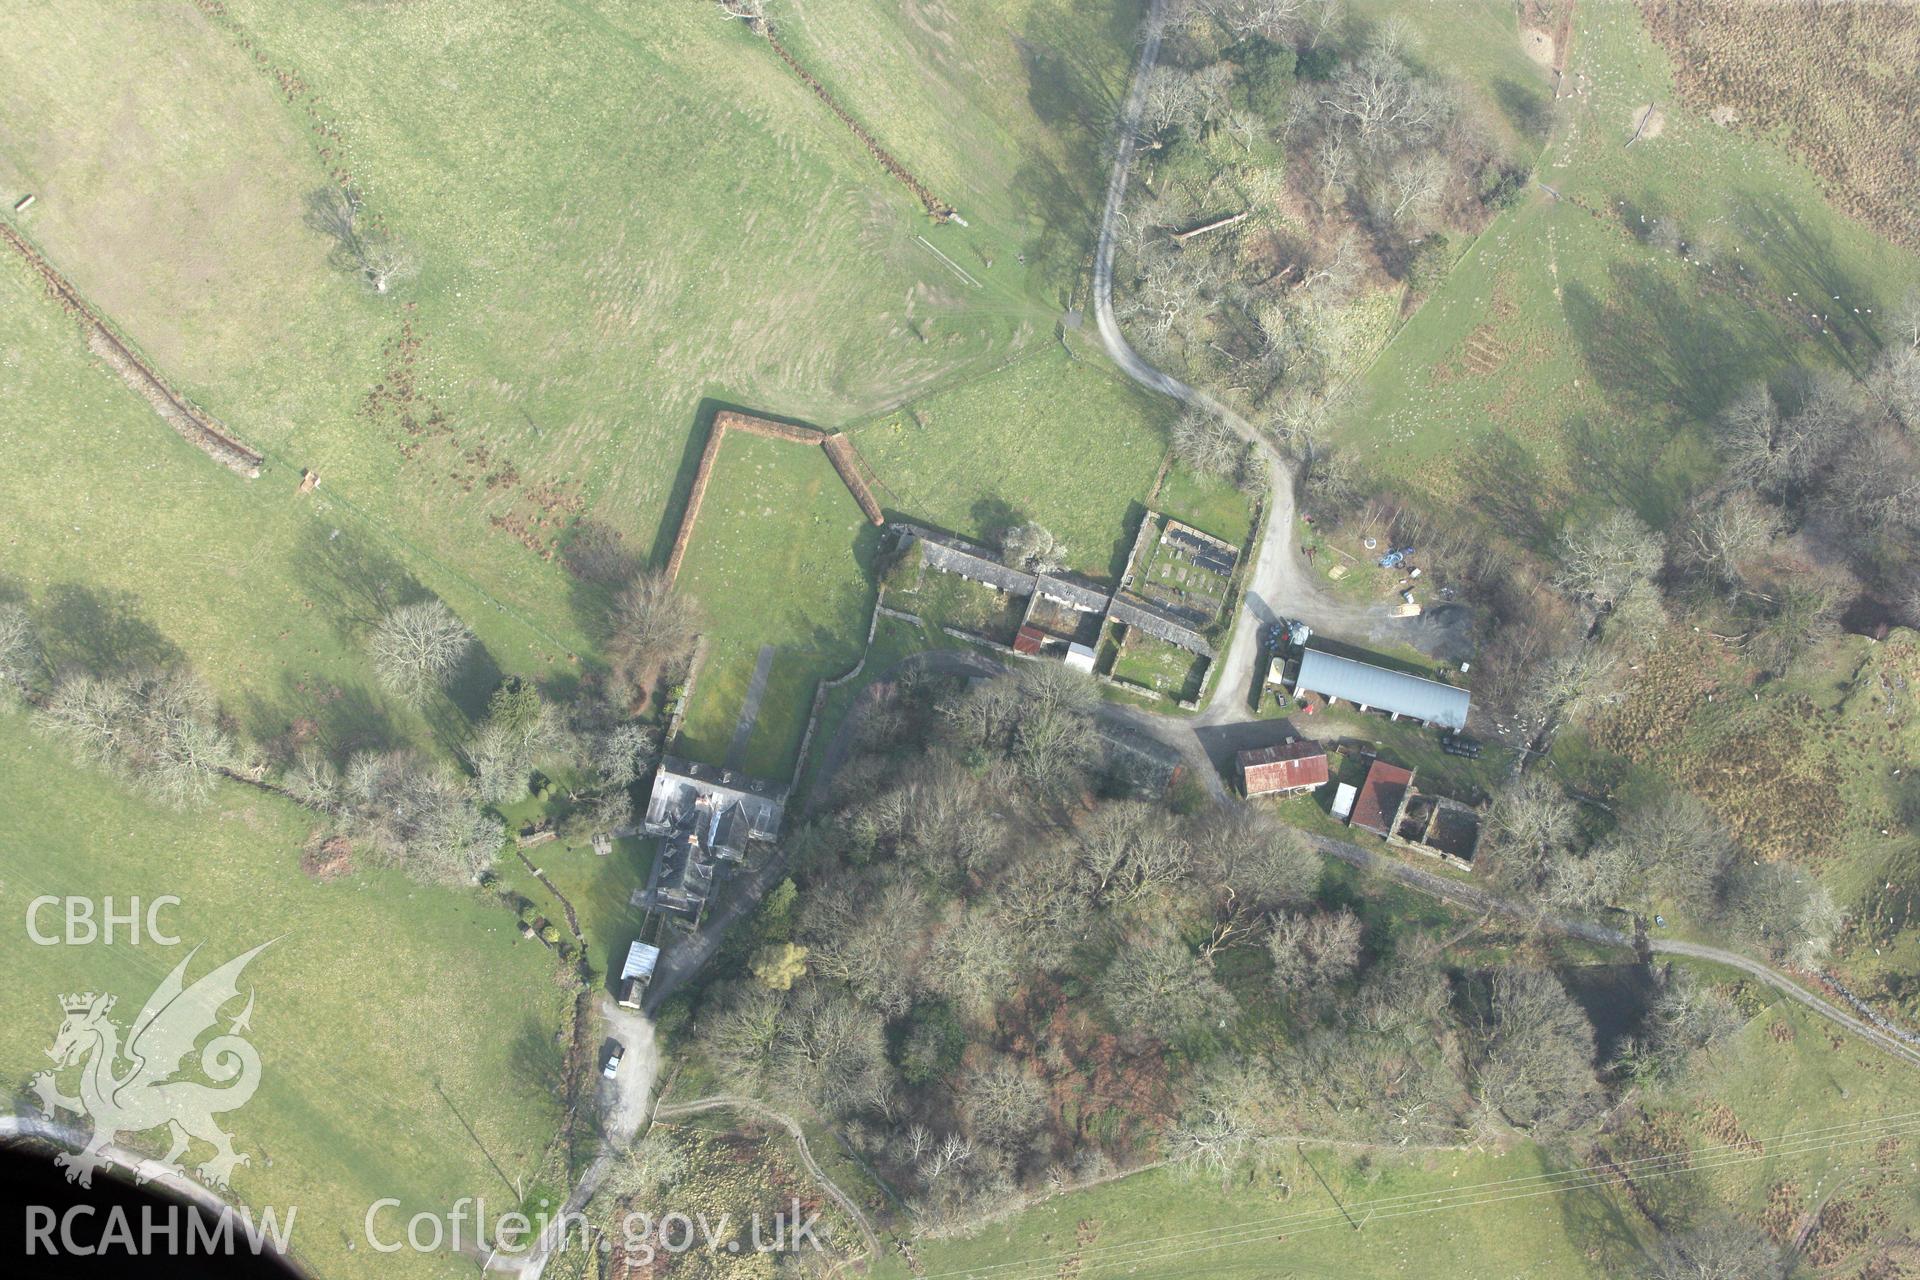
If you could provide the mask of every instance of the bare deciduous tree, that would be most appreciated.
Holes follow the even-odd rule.
[[[966,1073],[959,1090],[959,1104],[971,1134],[979,1140],[1017,1150],[1043,1125],[1046,1109],[1045,1091],[1040,1081],[1016,1063],[1002,1058]]]
[[[1231,997],[1177,938],[1157,934],[1123,940],[1116,954],[1096,984],[1101,999],[1116,1022],[1135,1039],[1171,1041],[1193,1034],[1237,1012]]]
[[[1841,916],[1828,891],[1809,871],[1779,863],[1737,863],[1726,880],[1724,918],[1739,937],[1777,957],[1786,957],[1803,966],[1817,961],[1827,953]]]
[[[474,635],[442,601],[430,599],[396,607],[379,622],[368,647],[375,672],[382,686],[408,704],[418,706],[434,691],[443,688],[451,680],[474,642]]]
[[[635,685],[650,665],[682,658],[692,645],[699,629],[698,613],[691,599],[676,591],[663,573],[649,572],[638,575],[617,593],[611,606],[607,651],[624,699],[630,701],[641,692]]]
[[[1013,936],[992,910],[978,908],[965,911],[958,921],[945,930],[935,943],[927,973],[931,984],[950,999],[963,1014],[984,1021],[1015,986],[1021,949]]]
[[[1577,808],[1554,783],[1538,773],[1528,773],[1498,794],[1489,812],[1487,826],[1487,860],[1489,876],[1502,886],[1516,890],[1531,890],[1544,883],[1552,868],[1575,849],[1580,839]]]
[[[1317,998],[1352,974],[1359,964],[1362,932],[1360,921],[1349,910],[1308,914],[1288,913],[1276,917],[1267,945],[1273,964],[1272,981],[1281,992],[1308,999]]]
[[[1474,1091],[1485,1125],[1505,1124],[1539,1133],[1563,1132],[1574,1124],[1598,1093],[1594,1072],[1595,1037],[1591,1023],[1551,971],[1507,967],[1495,973],[1471,1048]]]
[[[1190,468],[1201,475],[1230,479],[1237,475],[1246,449],[1245,442],[1217,415],[1190,408],[1177,419],[1172,430],[1172,442],[1175,455]]]
[[[1139,900],[1177,881],[1189,866],[1190,850],[1158,807],[1143,802],[1125,801],[1102,806],[1083,827],[1076,843],[1079,873],[1087,899],[1100,906],[1123,906]]]
[[[1781,1280],[1789,1272],[1777,1249],[1763,1231],[1729,1216],[1718,1216],[1681,1234],[1663,1238],[1655,1255],[1649,1259],[1642,1273],[1646,1280]]]
[[[1765,551],[1782,526],[1778,513],[1747,489],[1732,490],[1694,512],[1682,536],[1681,557],[1720,583],[1731,586],[1740,583],[1742,566]]]
[[[68,745],[81,758],[112,771],[163,802],[181,808],[203,805],[210,798],[221,775],[238,764],[239,752],[234,740],[219,726],[217,704],[210,690],[195,676],[184,670],[138,672],[106,679],[83,675],[61,680],[35,718],[42,729]]]
[[[601,785],[610,788],[625,788],[638,780],[646,762],[658,747],[658,737],[651,728],[638,722],[623,722],[596,736],[589,747],[590,762]]]
[[[1559,584],[1571,595],[1591,600],[1597,607],[1612,607],[1659,572],[1664,558],[1659,541],[1634,514],[1624,511],[1616,511],[1598,520],[1574,528],[1563,537]]]

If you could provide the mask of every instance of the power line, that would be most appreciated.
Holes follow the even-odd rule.
[[[1648,1177],[1718,1167],[1771,1156],[1808,1153],[1850,1143],[1920,1130],[1920,1110],[1891,1116],[1783,1133],[1758,1144],[1750,1140],[1628,1160],[1592,1164],[1531,1175],[1519,1175],[1440,1192],[1411,1192],[1379,1198],[1359,1206],[1368,1210],[1368,1221],[1480,1205],[1613,1183],[1630,1174]],[[1345,1211],[1319,1208],[1157,1238],[927,1275],[923,1280],[988,1277],[1010,1280],[1068,1260],[1105,1265],[1096,1255],[1123,1254],[1131,1250],[1162,1248],[1180,1241],[1208,1238],[1218,1241],[1201,1247],[1212,1248],[1237,1241],[1218,1239],[1227,1235],[1259,1234],[1304,1224],[1332,1225]]]

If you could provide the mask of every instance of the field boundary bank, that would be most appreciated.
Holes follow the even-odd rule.
[[[111,327],[102,314],[83,298],[75,286],[12,224],[0,220],[0,234],[41,279],[51,296],[86,328],[89,349],[104,362],[181,437],[220,464],[247,479],[258,478],[265,455],[239,441],[179,393]]]
[[[861,474],[843,434],[783,423],[725,409],[714,416],[687,498],[686,504],[664,571],[668,584],[675,583],[697,523],[720,447],[727,433],[735,430],[760,437],[820,447],[865,516],[875,527],[885,523],[880,507]]]
[[[764,39],[801,82],[812,91],[864,146],[876,162],[918,200],[928,215],[939,222],[958,220],[954,209],[940,200],[909,170],[877,141],[872,135],[831,93],[817,78],[807,71],[777,38],[769,20],[743,11],[727,0],[714,0],[725,12],[745,22],[754,33]]]

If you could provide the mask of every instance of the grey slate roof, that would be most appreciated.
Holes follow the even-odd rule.
[[[1468,691],[1431,680],[1309,648],[1304,651],[1294,693],[1313,692],[1458,730],[1466,727],[1470,698]]]
[[[1035,589],[1036,579],[1033,575],[1009,567],[989,557],[962,546],[936,540],[924,531],[909,530],[909,535],[919,542],[925,564],[939,571],[958,575],[1015,595],[1031,595]]]
[[[1215,657],[1212,647],[1197,631],[1165,613],[1130,595],[1115,597],[1109,616],[1114,622],[1123,624],[1209,659]]]
[[[1091,588],[1056,576],[1045,574],[1038,576],[1036,590],[1044,596],[1085,612],[1105,612],[1110,597],[1107,592]]]
[[[641,829],[648,835],[673,835],[704,817],[710,821],[713,813],[737,806],[745,820],[748,835],[755,839],[774,840],[780,828],[788,788],[782,784],[671,756],[664,757],[654,779]]]

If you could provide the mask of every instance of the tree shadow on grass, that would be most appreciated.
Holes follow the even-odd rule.
[[[1604,497],[1610,506],[1633,510],[1652,528],[1665,528],[1688,498],[1688,478],[1662,466],[1672,437],[1645,424],[1623,419],[1602,423],[1579,414],[1565,424],[1573,472],[1580,489]]]
[[[1566,285],[1564,310],[1589,370],[1611,400],[1632,416],[1676,428],[1684,422],[1708,422],[1716,416],[1736,392],[1792,355],[1758,311],[1730,299],[1715,301],[1684,294],[1671,279],[1646,264],[1616,262],[1611,268],[1608,295],[1596,296],[1582,281]]]
[[[394,725],[389,707],[372,689],[357,684],[341,685],[313,676],[282,671],[278,689],[270,693],[250,691],[245,697],[238,715],[248,734],[282,765],[293,763],[303,750],[313,750],[337,764],[360,752],[385,752],[405,745],[405,738]]]
[[[445,744],[462,743],[485,716],[490,699],[505,679],[505,673],[483,643],[476,639],[451,679],[438,696],[431,698],[421,712],[437,737]]]
[[[1562,497],[1550,489],[1535,458],[1508,435],[1496,434],[1485,437],[1474,452],[1460,461],[1461,480],[1471,508],[1479,512],[1490,526],[1533,550],[1549,553],[1559,532]]]
[[[185,654],[140,613],[141,601],[134,593],[65,582],[49,589],[35,620],[46,659],[54,671],[80,670],[98,676],[116,675],[144,668],[170,667],[185,661]]]
[[[1516,131],[1537,143],[1544,141],[1551,123],[1551,98],[1545,87],[1537,83],[1528,83],[1508,77],[1502,77],[1494,82],[1494,98],[1501,111]]]
[[[565,1046],[557,1041],[553,1032],[530,1017],[522,1025],[512,1040],[510,1055],[512,1077],[552,1097],[563,1097],[566,1089]]]
[[[997,548],[1008,532],[1026,522],[1027,518],[1021,510],[1001,497],[989,495],[976,500],[968,510],[974,536],[989,548]]]
[[[1037,11],[1015,41],[1026,75],[1028,104],[1037,118],[1061,139],[1065,154],[1088,158],[1084,168],[1067,169],[1042,156],[1030,155],[1016,170],[1010,190],[1033,231],[1021,247],[1031,266],[1043,271],[1048,285],[1064,285],[1094,235],[1102,200],[1106,141],[1121,105],[1108,69],[1098,64],[1088,49],[1058,41],[1046,27],[1047,15]],[[1119,45],[1132,48],[1131,25]],[[1116,16],[1129,6],[1114,6]]]
[[[315,525],[309,529],[300,553],[295,558],[297,583],[341,636],[357,637],[371,630],[392,608],[432,595],[400,561],[365,540],[347,532]]]
[[[1812,345],[1855,374],[1861,373],[1883,345],[1881,330],[1872,309],[1876,297],[1871,286],[1840,263],[1828,230],[1803,220],[1793,208],[1751,192],[1744,197],[1733,219],[1750,243],[1750,251],[1776,271],[1792,295],[1792,310]]]

